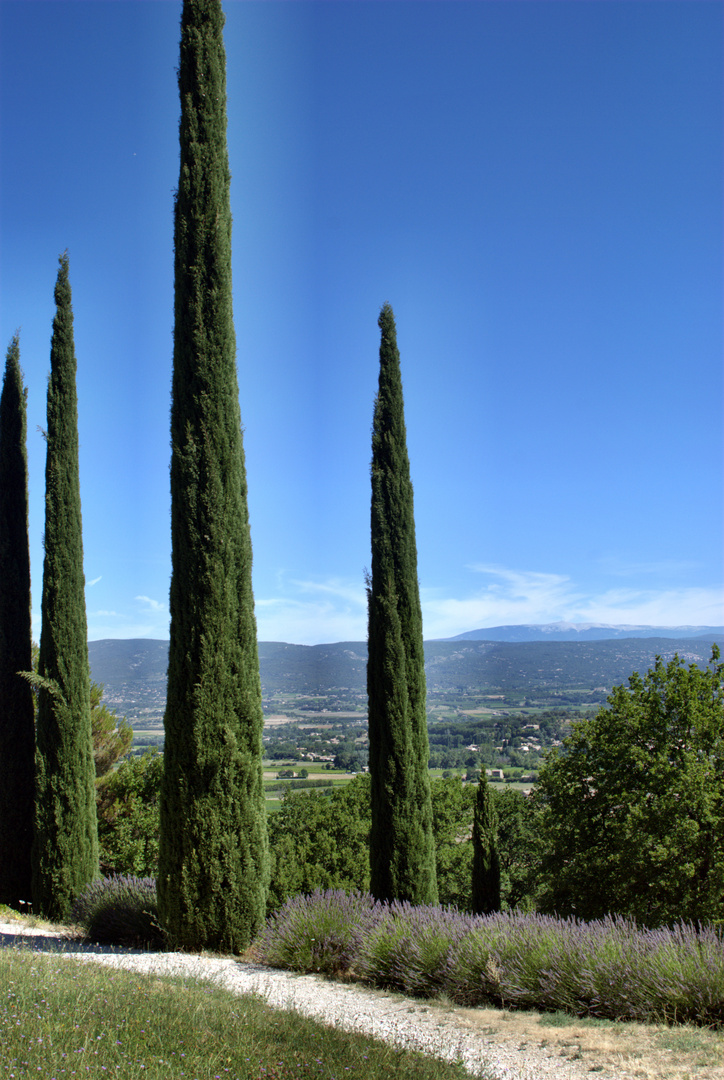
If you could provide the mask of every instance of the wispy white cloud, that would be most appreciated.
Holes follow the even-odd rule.
[[[135,600],[147,605],[149,610],[153,612],[160,613],[166,611],[166,604],[143,595],[139,595],[134,598]]]
[[[101,575],[90,581],[86,582],[86,587],[89,588],[95,585],[102,579],[102,575]]]
[[[457,596],[443,595],[441,590],[421,589],[424,637],[428,638],[450,637],[465,631],[500,625],[534,624],[562,622],[637,625],[723,625],[722,590],[717,588],[609,588],[596,592],[566,575],[477,563],[467,568],[474,574],[469,591]],[[366,593],[362,582],[336,578],[312,580],[290,579],[281,573],[277,579],[277,595],[257,597],[256,610],[259,639],[309,644],[365,639],[367,631]]]
[[[110,638],[153,638],[165,640],[169,635],[169,617],[167,605],[149,597],[141,595],[134,597],[133,610],[98,610],[88,613],[88,640],[100,640]]]
[[[485,585],[462,597],[444,597],[423,591],[422,598],[425,638],[446,637],[470,630],[501,625],[532,624],[561,622],[630,625],[721,625],[724,621],[722,588],[712,587],[686,587],[653,589],[635,588],[608,589],[599,592],[588,589],[567,576],[543,572],[519,570],[481,564],[469,568],[487,578]]]
[[[88,641],[94,641],[112,639],[126,639],[145,638],[163,640],[167,640],[169,636],[168,626],[158,626],[139,621],[135,622],[130,621],[107,623],[100,620],[93,620],[89,618],[88,625]]]
[[[318,594],[330,597],[354,607],[366,609],[367,604],[365,586],[360,582],[353,582],[337,578],[324,581],[300,580],[291,579],[290,584],[302,593],[311,594]]]
[[[144,638],[168,639],[169,633],[168,612],[165,606],[155,603],[148,598],[135,597],[136,602],[140,599],[147,600],[149,605],[147,611],[122,611],[101,609],[88,612],[88,640]]]
[[[424,635],[427,639],[450,637],[465,631],[500,625],[566,622],[629,625],[724,625],[722,590],[716,587],[676,587],[644,588],[642,583],[651,583],[651,578],[643,575],[634,585],[631,580],[595,590],[565,574],[476,563],[470,570],[469,587],[454,595],[435,589],[421,589]],[[259,639],[307,644],[365,640],[367,632],[367,605],[365,588],[361,579],[325,578],[294,578],[280,571],[273,588],[257,595],[255,606]],[[168,638],[168,605],[146,596],[136,596],[136,611],[98,610],[89,613],[89,639],[142,637]],[[34,614],[34,626],[40,627],[40,616]]]
[[[570,578],[559,574],[511,569],[483,564],[474,564],[467,569],[486,577],[486,584],[461,597],[444,597],[426,590],[421,593],[424,633],[426,638],[446,637],[485,626],[526,624],[569,620],[565,613],[583,597]]]
[[[599,596],[591,596],[576,609],[574,621],[664,626],[693,625],[724,625],[724,601],[721,588],[710,587],[681,587],[658,590],[628,589],[607,590]]]
[[[282,594],[274,597],[257,597],[255,604],[259,640],[284,641],[302,644],[313,644],[346,640],[363,640],[366,636],[366,594],[363,584],[337,578],[322,580],[293,580],[280,575],[277,586]]]

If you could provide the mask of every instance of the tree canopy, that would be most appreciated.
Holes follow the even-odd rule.
[[[95,771],[96,779],[105,776],[113,767],[130,749],[133,738],[133,730],[125,717],[119,718],[115,709],[111,709],[102,699],[105,686],[91,681],[90,694],[91,724]]]
[[[272,871],[269,895],[269,911],[276,910],[289,896],[329,888],[342,889],[348,891],[367,890],[369,886],[368,840],[369,836],[369,776],[362,774],[348,784],[325,793],[310,791],[287,791],[279,810],[269,816],[269,838],[272,857]]]
[[[159,800],[164,757],[157,751],[151,750],[143,754],[124,758],[118,768],[102,776],[97,785],[98,829],[101,871],[105,874],[130,874],[138,876],[156,876],[158,871],[159,827]]]
[[[676,656],[665,664],[661,657],[645,675],[633,673],[627,686],[617,686],[595,718],[576,724],[562,751],[551,755],[540,773],[535,798],[541,811],[542,867],[545,883],[541,902],[544,909],[591,920],[612,912],[632,916],[650,927],[678,920],[715,920],[724,917],[724,671],[718,648],[714,646],[709,667],[687,666]]]

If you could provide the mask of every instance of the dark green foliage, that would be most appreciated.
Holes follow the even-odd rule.
[[[446,906],[453,906],[463,911],[469,911],[471,903],[472,861],[471,835],[475,797],[475,787],[470,784],[463,784],[458,776],[436,778],[431,781],[431,792],[436,853],[436,866],[439,903]]]
[[[473,880],[473,824],[478,785],[463,784],[457,776],[434,779],[431,784],[436,852],[437,878],[440,904],[468,912],[473,910],[472,884]],[[500,792],[489,786],[488,791],[497,820],[497,851],[500,868],[500,905],[505,911],[518,907],[529,910],[533,905],[537,871],[536,818],[532,802],[520,792],[507,788]]]
[[[367,889],[369,884],[368,850],[370,819],[370,784],[368,775],[362,775],[327,795],[322,793],[290,792],[286,794],[279,810],[269,816],[269,836],[273,867],[270,886],[268,910],[273,913],[288,897],[321,889],[339,889],[349,892]]]
[[[115,709],[111,710],[103,700],[104,686],[91,680],[90,687],[90,708],[91,730],[94,764],[94,774],[97,779],[106,775],[114,765],[130,748],[133,737],[133,730],[125,717],[119,718]],[[38,675],[39,647],[34,641],[31,646],[32,664],[30,671],[25,670],[23,673],[28,686],[35,687],[36,695],[41,681]],[[32,706],[35,708],[35,698]]]
[[[497,815],[493,797],[488,785],[486,773],[483,769],[477,786],[472,835],[473,856],[472,875],[472,913],[480,915],[488,915],[501,910],[501,876],[497,834]]]
[[[541,771],[535,797],[541,809],[543,909],[590,920],[611,912],[632,917],[650,927],[682,920],[720,922],[724,917],[724,667],[714,646],[709,668],[685,667],[676,655],[666,666],[660,658],[644,677],[634,672],[627,685],[614,688],[606,706],[593,719],[576,724],[561,753],[552,754]]]
[[[159,808],[163,761],[161,754],[154,750],[140,756],[132,756],[123,760],[118,767],[99,780],[97,788],[98,833],[100,854],[100,869],[103,874],[127,874],[156,877],[158,870],[159,844]]]
[[[16,908],[31,898],[31,858],[35,764],[34,705],[31,687],[18,673],[31,670],[30,568],[28,538],[28,485],[26,439],[26,401],[19,358],[19,340],[16,334],[8,348],[0,408],[0,903]]]
[[[70,920],[84,929],[88,938],[97,943],[130,946],[161,946],[164,942],[164,936],[159,924],[155,880],[150,877],[141,878],[132,876],[113,875],[91,882],[76,900],[71,911]]]
[[[162,788],[159,882],[159,911],[173,944],[187,948],[244,949],[265,918],[268,859],[262,773],[262,708],[251,575],[252,557],[236,369],[231,284],[231,223],[226,126],[226,83],[222,9],[218,0],[185,0],[182,16],[179,85],[181,103],[179,184],[175,206],[175,310],[173,390],[171,422],[172,574],[170,597],[171,623],[165,733],[165,770]]]
[[[133,730],[125,717],[119,719],[115,710],[112,710],[102,701],[104,686],[91,681],[90,696],[91,722],[95,771],[96,779],[105,776],[119,759],[130,749],[133,737]]]
[[[56,920],[66,917],[75,897],[98,872],[95,780],[90,713],[90,679],[88,661],[79,476],[76,371],[68,258],[62,255],[55,290],[56,311],[51,344],[51,369],[48,385],[45,526],[45,549],[38,677],[35,830],[33,849],[33,903],[36,911]]]
[[[327,794],[302,791],[286,793],[279,811],[269,815],[269,835],[272,858],[272,873],[267,911],[274,912],[290,897],[327,889],[339,889],[349,892],[367,890],[369,885],[370,775],[364,774]],[[472,853],[471,837],[475,788],[461,783],[458,778],[432,780],[431,789],[440,903],[470,910]]]
[[[540,845],[538,831],[539,810],[534,800],[519,791],[508,788],[502,791],[490,787],[489,792],[493,796],[497,819],[497,845],[500,870],[502,908],[506,910],[532,911],[536,909],[536,899],[539,887]]]
[[[400,363],[393,312],[389,304],[383,305],[378,322],[381,332],[379,388],[375,404],[372,439],[371,572],[368,588],[368,634],[369,766],[372,779],[370,857],[372,895],[381,900],[399,899],[417,903],[435,903],[438,899],[429,779],[425,673],[414,520],[413,493],[407,449]]]
[[[369,877],[367,853],[370,827],[370,777],[366,773],[327,794],[303,791],[286,793],[279,811],[269,815],[269,833],[272,856],[272,872],[268,909],[271,914],[291,896],[327,889],[339,889],[349,892],[368,889]],[[473,856],[472,834],[477,785],[463,784],[458,777],[432,779],[431,790],[439,904],[470,912]],[[498,792],[491,788],[489,792],[498,818],[498,844],[501,873],[502,907],[530,906],[536,878],[535,814],[530,799],[513,790]],[[125,762],[118,772],[126,770]]]

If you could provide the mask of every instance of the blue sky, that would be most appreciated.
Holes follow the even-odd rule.
[[[380,306],[390,301],[398,323],[426,638],[508,623],[568,621],[672,625],[722,624],[722,53],[724,6],[706,0],[502,2],[330,2],[234,0],[226,4],[235,314],[260,639],[307,643],[362,639],[367,635],[363,572],[368,565],[370,428],[377,380]],[[173,0],[0,0],[0,338],[4,350],[19,327],[28,402],[34,633],[39,634],[42,561],[45,399],[58,254],[69,249],[78,372],[81,483],[89,637],[167,637],[170,564],[169,425],[172,317],[172,205],[178,170],[176,69],[181,5]]]

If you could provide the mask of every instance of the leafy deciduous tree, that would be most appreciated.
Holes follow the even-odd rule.
[[[31,854],[34,802],[35,741],[34,726],[34,704],[31,687],[19,673],[31,669],[31,624],[30,567],[28,537],[28,480],[26,438],[26,400],[20,367],[19,338],[15,335],[8,349],[0,406],[0,629],[0,902],[16,908],[21,901],[30,902],[32,877]]]
[[[436,855],[437,884],[440,904],[453,906],[463,911],[469,911],[471,906],[472,856],[471,838],[475,795],[475,789],[472,785],[464,784],[458,776],[434,778],[431,783],[431,794]]]
[[[368,584],[368,638],[369,764],[372,781],[370,851],[371,891],[376,898],[405,900],[420,904],[438,902],[428,763],[429,756],[422,623],[419,595],[412,487],[407,447],[399,353],[392,307],[385,303],[377,320],[381,331],[379,386],[375,404],[372,439],[371,572]]]
[[[368,845],[370,821],[369,798],[369,775],[362,774],[341,788],[334,789],[330,795],[314,792],[287,792],[278,811],[269,815],[269,837],[273,865],[269,896],[269,911],[276,910],[289,896],[321,889],[332,888],[350,891],[365,891],[369,885]]]
[[[262,770],[262,708],[251,571],[252,556],[237,381],[232,307],[230,182],[226,137],[226,76],[222,10],[220,0],[185,0],[182,11],[179,86],[181,103],[179,184],[175,204],[175,313],[171,438],[172,549],[171,614],[158,888],[159,914],[172,942],[181,947],[244,950],[265,917],[268,857]]]
[[[138,876],[156,876],[158,869],[159,837],[159,804],[163,762],[162,755],[157,751],[150,751],[141,756],[132,756],[123,760],[117,769],[102,777],[97,785],[98,829],[101,871],[104,875],[127,874]]]
[[[542,811],[544,909],[591,920],[612,912],[631,916],[651,927],[679,920],[720,920],[724,915],[724,668],[715,645],[709,667],[685,666],[676,655],[667,665],[660,657],[644,677],[634,672],[627,686],[615,687],[605,707],[593,719],[576,724],[561,753],[552,753],[541,770],[535,797]]]
[[[497,818],[498,853],[500,869],[502,907],[506,910],[535,910],[538,891],[539,867],[538,809],[533,799],[520,791],[508,788],[499,792],[490,786],[489,791],[493,795]]]
[[[91,724],[95,773],[97,779],[106,775],[117,761],[123,757],[130,748],[133,738],[133,730],[125,717],[119,719],[115,710],[110,709],[102,700],[104,689],[103,685],[91,681],[90,694]]]
[[[55,290],[56,311],[51,344],[51,369],[48,385],[45,520],[45,552],[43,574],[42,615],[38,676],[35,826],[33,849],[33,903],[36,911],[56,920],[65,917],[78,893],[98,874],[98,856],[94,766],[90,714],[90,677],[88,660],[79,475],[76,369],[68,256],[62,255]]]

